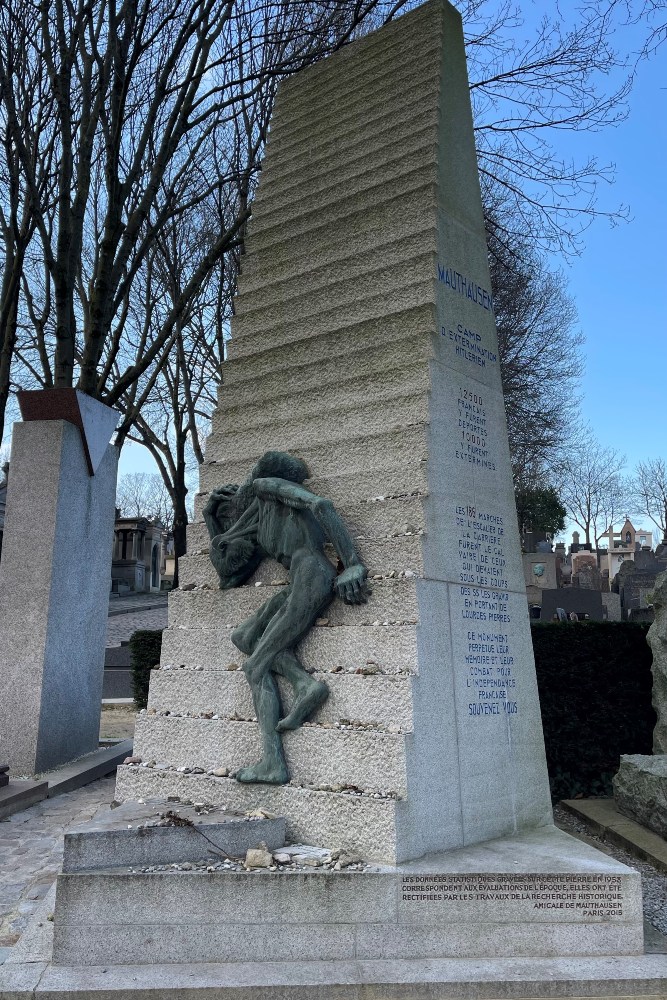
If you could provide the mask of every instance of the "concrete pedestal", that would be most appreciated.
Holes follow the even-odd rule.
[[[107,443],[97,456],[95,475],[90,475],[90,458],[80,428],[67,420],[49,419],[20,423],[14,426],[2,559],[0,566],[0,759],[9,763],[11,776],[30,775],[51,769],[96,749],[98,744],[114,516],[117,451]],[[101,408],[107,442],[113,429],[113,412],[91,399],[91,413],[86,414],[87,426],[96,429],[96,406]]]

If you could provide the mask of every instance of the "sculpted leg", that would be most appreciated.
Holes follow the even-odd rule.
[[[276,594],[268,601],[252,616],[231,632],[231,639],[234,645],[242,652],[249,655],[254,651],[260,639],[273,617],[284,605],[288,596],[288,588],[286,587]]]
[[[286,783],[289,778],[280,736],[275,730],[280,716],[280,700],[275,680],[268,670],[258,681],[250,681],[255,710],[259,724],[263,746],[262,759],[256,764],[240,769],[236,774],[236,780],[243,782],[258,782],[280,784]]]
[[[291,569],[291,579],[283,606],[279,608],[267,624],[243,668],[250,683],[263,741],[264,755],[259,763],[237,773],[237,780],[282,783],[288,780],[278,727],[279,723],[280,703],[275,680],[271,675],[272,671],[280,672],[294,685],[296,698],[292,710],[281,726],[281,730],[298,727],[329,694],[326,686],[314,680],[305,672],[291,650],[308,630],[322,610],[332,600],[334,571],[325,557],[304,550],[293,557]]]
[[[314,713],[328,698],[329,690],[326,684],[317,680],[307,673],[292,652],[285,652],[278,655],[274,661],[274,672],[282,675],[289,681],[294,690],[295,700],[292,708],[288,715],[277,723],[276,730],[282,732],[296,729]]]

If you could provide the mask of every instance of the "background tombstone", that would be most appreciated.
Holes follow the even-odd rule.
[[[113,532],[117,451],[108,443],[118,418],[113,410],[73,389],[19,394],[24,421],[14,426],[0,578],[0,760],[8,762],[12,776],[35,774],[77,758],[98,748],[100,714]]]

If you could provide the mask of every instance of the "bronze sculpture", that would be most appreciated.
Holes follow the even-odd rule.
[[[289,779],[280,733],[300,727],[328,697],[328,687],[307,673],[293,651],[336,594],[349,604],[366,602],[366,568],[362,565],[346,527],[329,500],[312,493],[301,484],[310,475],[304,462],[286,453],[270,450],[257,462],[246,482],[239,486],[228,484],[212,491],[203,513],[211,539],[210,554],[223,590],[244,584],[266,556],[276,559],[289,570],[289,584],[268,600],[256,613],[231,632],[234,645],[249,656],[243,668],[250,686],[263,744],[262,760],[237,772],[237,781],[285,784]],[[275,674],[285,677],[294,689],[294,705],[283,719]],[[326,542],[333,544],[343,571],[338,573],[323,551]]]

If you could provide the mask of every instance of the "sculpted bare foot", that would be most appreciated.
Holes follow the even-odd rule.
[[[317,681],[312,681],[301,692],[297,692],[295,704],[289,714],[276,725],[276,732],[282,732],[296,729],[314,713],[328,698],[329,690],[325,683]]]
[[[236,780],[240,782],[249,783],[257,782],[275,784],[283,784],[289,782],[289,776],[287,768],[284,762],[260,760],[258,763],[241,769],[236,773]]]

